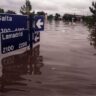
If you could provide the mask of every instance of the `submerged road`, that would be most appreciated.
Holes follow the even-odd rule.
[[[46,22],[45,31],[46,32],[41,32],[41,39],[40,44],[33,48],[32,52],[31,52],[25,49],[19,50],[15,55],[14,51],[10,56],[4,56],[0,55],[1,60],[0,67],[0,92],[0,96],[96,96],[96,50],[91,46],[89,41],[88,38],[89,33],[87,27],[82,24],[67,24],[67,26],[64,22],[60,21],[61,22]],[[24,51],[22,54],[19,52]]]

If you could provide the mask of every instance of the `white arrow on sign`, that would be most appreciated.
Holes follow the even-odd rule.
[[[36,24],[36,26],[40,29],[41,29],[43,24],[45,23],[40,20],[42,19],[39,19]]]

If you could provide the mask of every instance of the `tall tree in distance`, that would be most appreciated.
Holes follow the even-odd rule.
[[[96,2],[92,2],[92,6],[88,8],[91,10],[89,11],[93,14],[92,15],[90,19],[90,21],[88,25],[88,26],[90,30],[89,41],[90,39],[90,44],[95,47],[93,48],[96,48]]]
[[[49,20],[53,20],[54,16],[51,14],[47,16],[48,21]]]
[[[59,20],[60,18],[60,14],[56,13],[55,16],[55,20]]]
[[[4,9],[0,8],[0,13],[4,13]]]
[[[91,20],[89,24],[91,26],[89,27],[94,27],[94,26],[96,23],[96,2],[92,2],[92,7],[89,7],[90,11],[92,14]]]
[[[25,3],[26,4],[21,7],[20,12],[21,14],[26,15],[27,14],[28,16],[31,12],[32,8],[31,2],[28,0],[26,0]]]

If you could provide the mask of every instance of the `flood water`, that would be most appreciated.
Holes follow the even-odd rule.
[[[52,22],[46,21],[45,27],[45,31],[41,33],[41,38],[40,43],[35,45],[33,49],[30,51],[25,48],[26,49],[21,49],[17,51],[3,55],[0,54],[1,63],[0,64],[0,96],[96,96],[96,50],[91,46],[89,41],[88,38],[89,33],[88,28],[81,23],[73,24],[65,24],[64,22],[60,21],[56,22]]]

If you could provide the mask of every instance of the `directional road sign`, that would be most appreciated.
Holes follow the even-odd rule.
[[[40,42],[40,32],[36,31],[34,32],[33,43],[35,44],[39,42]]]
[[[27,29],[27,16],[19,15],[3,14],[0,14],[0,32],[7,32],[12,31],[16,30],[14,31],[18,30],[22,30]]]
[[[5,33],[1,33],[1,50],[2,54],[4,54],[8,52],[23,48],[27,46],[28,46],[28,30],[25,30],[21,31],[14,31]]]
[[[35,24],[34,22],[33,26],[36,32],[37,31],[44,31],[44,16],[35,16],[34,20]]]

